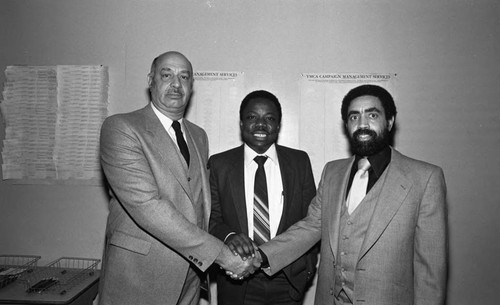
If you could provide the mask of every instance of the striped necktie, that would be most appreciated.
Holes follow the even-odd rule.
[[[254,242],[258,245],[260,245],[270,240],[270,236],[269,213],[268,200],[266,176],[264,168],[264,164],[268,158],[265,156],[258,156],[253,159],[258,164],[258,168],[255,175],[254,192]]]

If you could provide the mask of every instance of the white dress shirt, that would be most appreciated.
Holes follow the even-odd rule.
[[[244,143],[244,169],[245,193],[247,216],[249,237],[253,239],[253,208],[254,186],[255,174],[258,167],[257,163],[253,159],[258,155],[263,155],[268,157],[264,165],[265,170],[268,194],[270,221],[270,235],[272,239],[276,235],[283,211],[283,187],[281,174],[275,143],[263,154],[258,154]]]
[[[175,131],[172,126],[173,120],[168,117],[159,111],[155,105],[151,102],[151,104],[153,111],[159,119],[162,125],[172,139],[174,143],[177,147],[180,150],[178,146]],[[187,141],[184,128],[182,121],[183,120],[182,118],[178,120],[180,124],[184,139]]]

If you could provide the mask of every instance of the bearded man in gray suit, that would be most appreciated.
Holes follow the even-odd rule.
[[[316,197],[312,200],[306,217],[269,242],[259,247],[264,260],[262,264],[268,274],[274,274],[292,262],[321,239],[320,261],[315,304],[395,305],[399,304],[412,305],[444,305],[446,296],[447,268],[447,217],[445,180],[441,168],[403,155],[389,145],[389,138],[395,122],[396,108],[392,96],[384,88],[374,85],[362,85],[351,90],[343,99],[341,113],[354,156],[348,158],[327,163],[323,171]],[[357,178],[358,163],[369,166],[367,184],[361,188],[367,192],[358,205],[352,204],[358,182],[362,180]]]
[[[260,264],[251,260],[243,261],[232,253],[222,241],[207,233],[211,207],[207,165],[208,155],[208,140],[205,131],[183,117],[192,91],[193,81],[193,72],[191,64],[185,56],[177,52],[167,52],[154,59],[148,79],[151,102],[143,108],[130,113],[113,115],[106,119],[101,129],[100,149],[102,167],[110,187],[109,213],[106,231],[106,242],[100,284],[100,304],[131,304],[198,305],[200,296],[200,283],[202,274],[214,261],[237,278],[242,278],[253,272],[254,266]]]

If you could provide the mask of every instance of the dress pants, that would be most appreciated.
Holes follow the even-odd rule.
[[[301,305],[303,300],[295,301],[290,298],[289,291],[291,288],[290,284],[286,278],[285,274],[281,272],[272,277],[267,276],[264,272],[260,271],[250,278],[246,289],[244,301],[244,305]]]
[[[200,281],[201,283],[200,277],[197,271],[191,267],[189,267],[188,271],[182,291],[178,301],[176,305],[198,305],[200,298]]]

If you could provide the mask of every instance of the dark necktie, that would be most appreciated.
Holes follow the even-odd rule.
[[[189,168],[190,158],[188,147],[184,139],[180,125],[181,124],[177,121],[172,121],[172,126],[174,130],[176,135],[177,143],[181,152],[181,153],[186,161]]]
[[[254,241],[258,246],[270,240],[269,211],[266,176],[264,168],[264,164],[268,158],[265,156],[258,156],[253,159],[258,164],[258,168],[255,175],[254,192]]]

